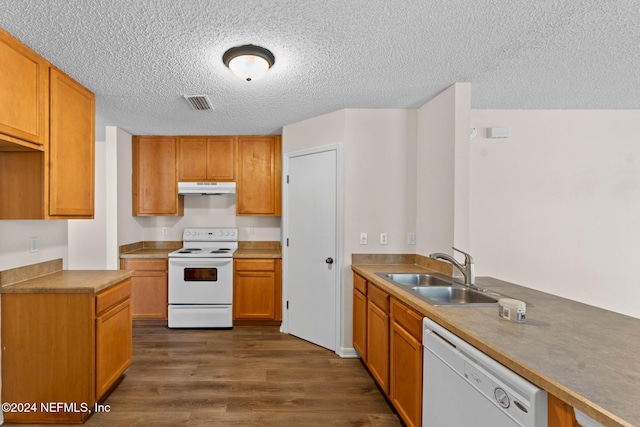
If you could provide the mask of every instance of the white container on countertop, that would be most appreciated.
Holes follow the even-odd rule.
[[[518,323],[524,323],[526,320],[526,303],[523,301],[507,298],[501,298],[498,300],[499,312],[499,317],[505,320]]]

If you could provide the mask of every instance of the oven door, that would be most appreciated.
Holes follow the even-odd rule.
[[[169,258],[169,276],[168,280],[169,304],[231,304],[233,296],[233,271],[232,258]]]

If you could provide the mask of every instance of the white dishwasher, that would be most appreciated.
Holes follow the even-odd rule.
[[[539,388],[489,357],[428,318],[424,318],[423,325],[424,364],[423,369],[423,427],[443,427],[462,426],[485,427],[547,427],[547,392]]]

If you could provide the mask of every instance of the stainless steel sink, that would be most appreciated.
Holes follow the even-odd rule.
[[[475,290],[459,285],[453,286],[441,286],[437,287],[419,286],[412,287],[411,291],[426,299],[430,303],[434,305],[463,305],[467,306],[476,305],[484,305],[497,304],[498,299],[483,292]]]
[[[391,273],[377,272],[376,275],[406,290],[415,294],[429,304],[437,306],[484,306],[497,305],[498,299],[504,296],[484,289],[474,289],[454,281],[454,278],[440,273]]]
[[[451,286],[453,283],[453,278],[442,274],[435,273],[431,274],[419,273],[375,273],[380,277],[400,285],[407,286],[419,286],[423,287],[440,286]]]

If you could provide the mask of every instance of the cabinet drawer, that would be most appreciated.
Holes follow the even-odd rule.
[[[357,274],[354,274],[354,289],[356,289],[366,296],[367,294],[367,281],[361,276]]]
[[[241,271],[275,271],[276,259],[245,259],[243,260],[235,260],[235,266],[236,270]]]
[[[124,281],[119,283],[101,292],[96,295],[96,314],[100,314],[109,308],[130,297],[131,293],[131,279],[127,279]]]
[[[370,284],[368,287],[368,299],[381,309],[383,310],[385,314],[389,314],[389,295],[378,287],[374,285]]]
[[[423,316],[419,314],[410,308],[393,298],[391,298],[391,316],[394,321],[400,325],[410,334],[420,342],[422,339],[422,328]]]
[[[121,269],[127,270],[146,271],[167,271],[168,267],[168,263],[167,259],[123,259],[121,265]]]

